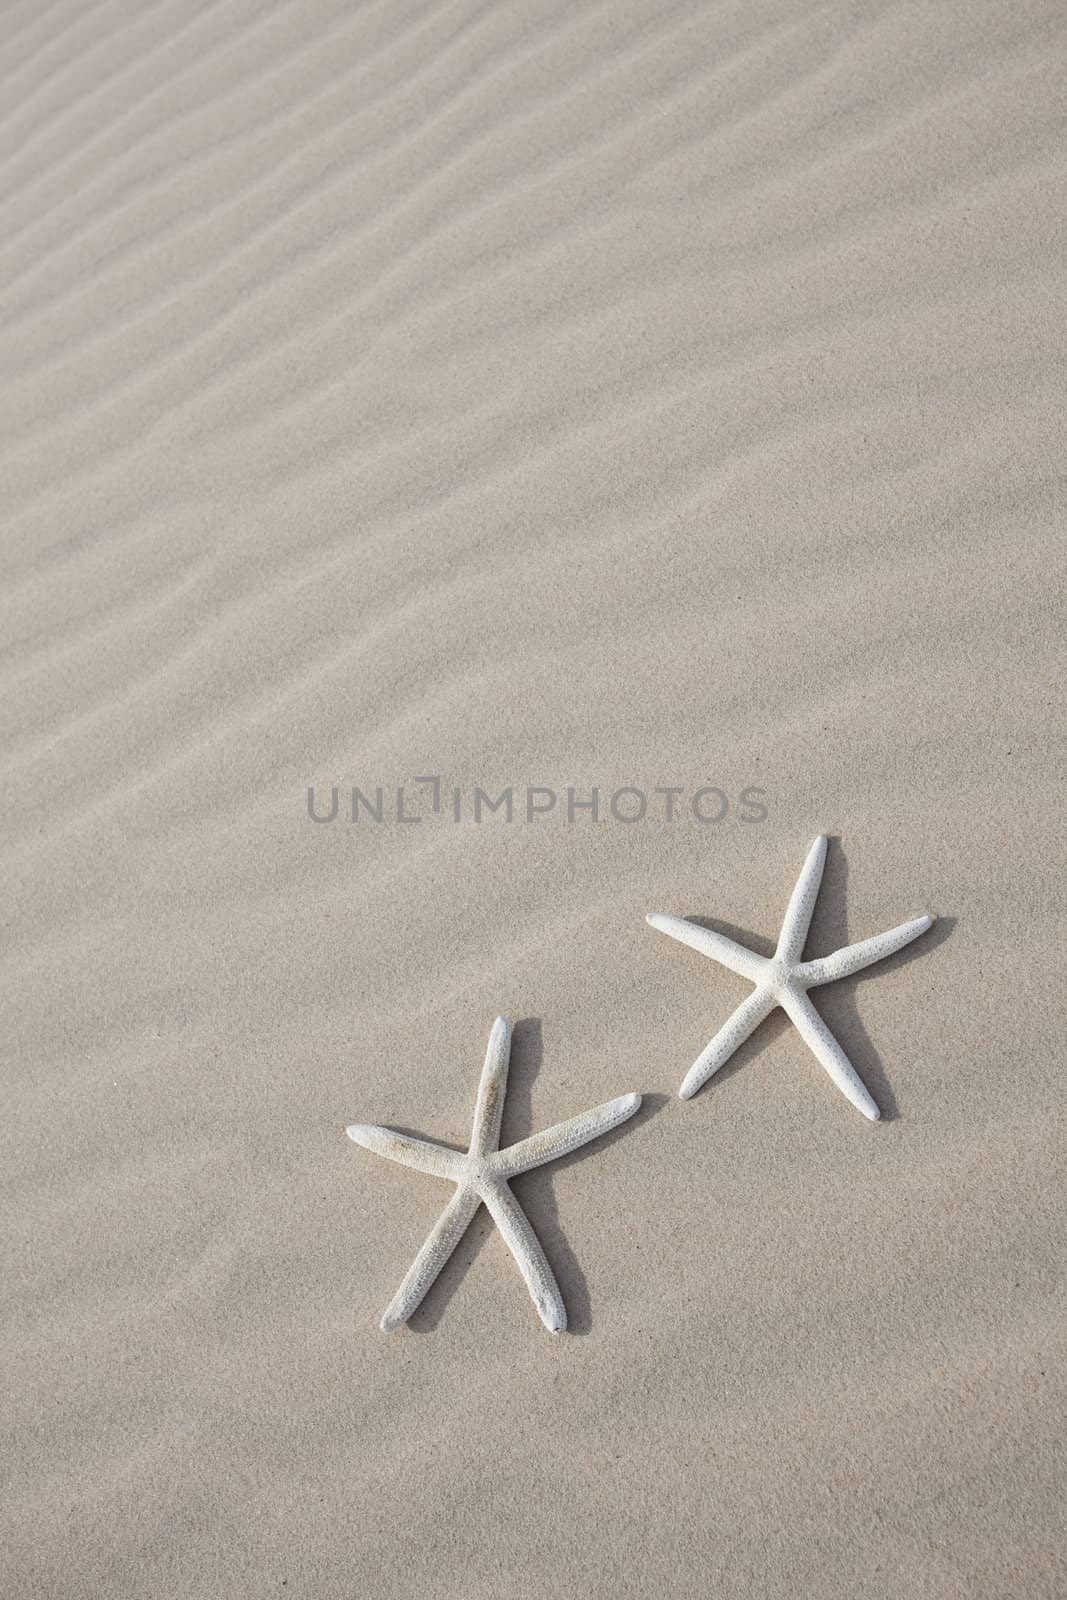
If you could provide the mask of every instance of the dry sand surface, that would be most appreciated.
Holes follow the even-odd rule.
[[[3,731],[2,1534],[3,1600],[514,1600],[565,1595],[653,1600],[1032,1600],[1063,1593],[1063,891],[1057,590],[1061,586],[1066,12],[1059,0],[685,0],[366,0],[12,0],[0,20]],[[565,1295],[571,1331],[548,1336],[484,1210],[410,1326],[386,1337],[377,1324],[448,1191],[353,1146],[344,1125],[374,1121],[461,1143],[495,1014],[517,1023],[505,1141],[633,1089],[647,1101],[625,1128],[516,1184]],[[821,829],[832,838],[810,955],[932,911],[936,928],[886,965],[819,992],[818,1002],[884,1111],[873,1125],[848,1106],[779,1013],[694,1101],[676,1098],[684,1072],[747,988],[645,926],[648,910],[703,918],[766,952],[809,844]],[[471,814],[474,793],[513,786],[516,814]],[[650,797],[640,822],[611,815],[621,787]],[[698,822],[691,797],[718,788],[723,820]],[[556,807],[525,821],[526,788],[553,789]],[[346,820],[353,784],[384,812]]]

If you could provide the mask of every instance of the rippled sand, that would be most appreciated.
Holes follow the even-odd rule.
[[[0,407],[3,1029],[3,1592],[5,1600],[524,1599],[537,1595],[674,1600],[1041,1600],[1062,1591],[1063,1185],[1062,629],[1065,11],[1052,0],[898,3],[233,0],[15,0],[0,16]],[[635,1089],[645,1110],[605,1142],[516,1183],[566,1297],[572,1332],[549,1339],[484,1212],[409,1329],[386,1338],[376,1324],[443,1202],[439,1185],[352,1147],[345,1124],[377,1121],[462,1143],[490,1022],[502,1010],[518,1023],[505,1140]],[[646,927],[647,910],[700,917],[766,951],[812,837],[833,836],[810,954],[932,911],[938,926],[904,954],[817,997],[885,1115],[871,1127],[846,1104],[779,1016],[690,1104],[675,1091],[746,986]],[[515,815],[472,808],[512,787]],[[557,796],[527,822],[527,789]]]

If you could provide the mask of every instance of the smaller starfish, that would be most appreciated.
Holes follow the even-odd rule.
[[[755,985],[755,992],[736,1010],[691,1067],[679,1090],[680,1098],[690,1099],[777,1006],[783,1007],[814,1055],[843,1094],[871,1121],[880,1119],[880,1110],[806,993],[808,989],[849,975],[892,954],[925,932],[934,920],[929,914],[822,958],[805,962],[801,960],[823,873],[828,839],[821,834],[812,845],[790,900],[774,957],[764,958],[724,936],[680,918],[653,913],[646,917],[649,924],[717,961]]]
[[[518,1266],[544,1325],[555,1334],[566,1329],[566,1312],[558,1285],[529,1221],[508,1185],[511,1178],[568,1154],[625,1121],[638,1109],[642,1096],[628,1093],[500,1151],[499,1138],[510,1053],[510,1030],[505,1018],[498,1017],[492,1028],[477,1096],[470,1146],[467,1153],[378,1126],[353,1124],[345,1130],[353,1141],[385,1157],[453,1182],[457,1190],[424,1244],[381,1320],[382,1331],[393,1330],[411,1317],[438,1276],[482,1203],[486,1206]]]

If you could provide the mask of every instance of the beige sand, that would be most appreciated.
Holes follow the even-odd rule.
[[[3,737],[4,1600],[521,1599],[532,1596],[1027,1600],[1056,1594],[1062,1462],[1062,813],[1054,613],[1062,532],[1064,8],[1056,0],[884,3],[401,0],[15,0],[2,13]],[[440,1187],[352,1147],[344,1124],[374,1120],[461,1142],[490,1023],[499,1009],[519,1022],[506,1140],[634,1088],[650,1102],[625,1130],[517,1186],[567,1297],[572,1333],[548,1338],[484,1213],[410,1329],[385,1338],[376,1324],[443,1201]],[[931,910],[939,926],[904,956],[818,996],[887,1119],[865,1124],[779,1018],[691,1104],[674,1098],[684,1072],[746,987],[649,930],[646,910],[703,916],[767,949],[811,838],[834,836],[811,954]],[[451,790],[514,787],[684,789],[673,824],[659,796],[644,822],[450,817]],[[387,821],[309,822],[307,785],[386,789]],[[396,784],[428,774],[445,782],[441,815],[397,823]],[[727,819],[701,825],[685,807],[704,785],[727,793]],[[765,789],[766,821],[740,819],[740,790]]]

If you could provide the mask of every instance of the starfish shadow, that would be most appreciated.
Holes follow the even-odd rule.
[[[950,937],[958,919],[938,914],[931,928],[919,938],[864,972],[812,990],[812,1002],[826,1021],[878,1103],[884,1122],[897,1120],[901,1114],[881,1058],[860,1018],[856,996],[861,984],[898,969],[933,950]],[[808,954],[819,955],[848,944],[848,860],[839,837],[828,837],[827,863],[806,946]]]
[[[938,914],[932,927],[918,939],[866,971],[811,990],[812,1001],[878,1103],[884,1123],[900,1118],[898,1105],[882,1061],[860,1017],[856,1000],[857,987],[865,980],[896,969],[943,943],[952,933],[957,919]],[[828,835],[825,869],[805,947],[806,959],[841,948],[849,943],[847,905],[848,861],[838,836]],[[768,1017],[701,1091],[703,1095],[744,1069],[770,1042],[794,1029],[780,1007]],[[726,936],[768,958],[774,953],[775,940],[719,919],[686,913],[687,920]],[[744,990],[748,987],[739,981],[738,988]]]
[[[406,1329],[416,1334],[431,1332],[437,1328],[453,1294],[460,1286],[488,1239],[496,1230],[484,1206],[481,1206],[465,1233],[462,1239],[415,1312],[409,1317],[405,1325]]]
[[[592,1328],[591,1304],[587,1281],[561,1227],[553,1186],[553,1175],[584,1159],[595,1160],[608,1148],[669,1103],[669,1095],[643,1093],[641,1106],[628,1121],[566,1156],[521,1176],[513,1185],[552,1266],[567,1308],[569,1333],[586,1335]],[[532,1100],[532,1088],[543,1058],[541,1019],[533,1018],[517,1024],[513,1035],[519,1048],[513,1052],[509,1099],[505,1106],[502,1145],[515,1142],[534,1130]],[[542,1119],[550,1123],[558,1119],[553,1114]],[[561,1107],[560,1116],[565,1118],[567,1111]]]
[[[436,1329],[454,1292],[458,1289],[490,1236],[496,1230],[483,1204],[479,1209],[457,1246],[420,1304],[404,1325],[406,1330],[416,1334],[432,1332]],[[390,1123],[397,1132],[420,1138],[427,1138],[426,1131]],[[466,1147],[435,1136],[434,1142],[464,1155]],[[443,1198],[451,1191],[451,1185],[442,1183],[435,1186]]]
[[[553,1174],[579,1160],[592,1159],[641,1121],[646,1120],[670,1100],[668,1095],[645,1095],[638,1111],[623,1124],[556,1161],[534,1169],[513,1180],[513,1190],[540,1241],[560,1289],[567,1312],[567,1333],[578,1335],[588,1334],[592,1326],[591,1303],[586,1279],[561,1227],[553,1186]],[[506,1097],[501,1130],[501,1148],[524,1139],[537,1130],[533,1124],[532,1087],[543,1062],[542,1019],[528,1018],[514,1023]],[[453,1293],[458,1289],[488,1239],[498,1232],[483,1205],[478,1212],[459,1245],[407,1325],[415,1333],[431,1332],[438,1326]],[[558,1117],[551,1115],[545,1119],[548,1124],[566,1118],[567,1110],[562,1106]],[[505,1246],[498,1238],[497,1247],[507,1255]]]

